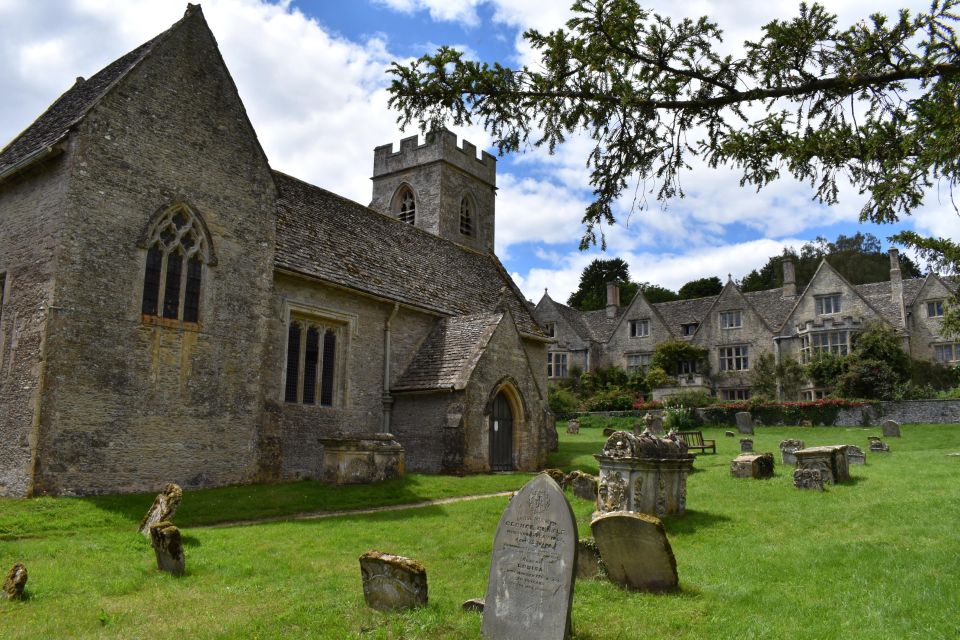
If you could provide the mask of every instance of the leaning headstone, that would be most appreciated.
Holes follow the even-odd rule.
[[[577,579],[591,579],[606,573],[603,567],[600,553],[595,541],[591,538],[578,540],[577,561],[577,568],[576,575]]]
[[[809,468],[799,468],[794,471],[793,476],[794,486],[799,489],[811,489],[819,491],[824,491],[824,482],[820,470]]]
[[[24,591],[28,576],[25,565],[21,563],[15,563],[7,574],[3,584],[3,588],[0,594],[4,599],[15,600],[22,600],[24,596]]]
[[[553,468],[543,470],[548,475],[563,489],[565,489],[567,485],[567,476],[562,470]]]
[[[603,429],[602,433],[604,437],[608,437],[617,431],[616,429],[607,427]]]
[[[736,436],[735,432],[731,431],[725,431],[725,437],[727,437],[731,438],[736,437]]]
[[[185,567],[185,558],[182,545],[180,530],[169,521],[162,521],[151,525],[149,531],[159,570],[178,576],[184,575]]]
[[[462,604],[461,609],[466,612],[476,612],[483,613],[485,605],[484,599],[480,598],[473,598],[468,600],[467,600]]]
[[[855,464],[864,465],[866,462],[865,452],[856,445],[847,445],[847,456],[849,464]]]
[[[900,427],[900,423],[894,420],[885,420],[881,425],[883,437],[895,437],[897,438],[901,437]]]
[[[654,516],[635,512],[612,512],[598,516],[592,521],[591,528],[610,580],[629,589],[655,592],[675,590],[679,584],[675,558],[661,521]]]
[[[580,431],[580,422],[577,420],[571,420],[567,422],[566,433],[569,434],[578,435]]]
[[[427,576],[425,568],[417,561],[406,557],[388,554],[377,551],[368,551],[359,557],[364,597],[368,606],[379,611],[399,611],[426,606],[428,599]]]
[[[749,411],[742,411],[735,414],[736,425],[740,434],[754,434],[752,417]]]
[[[150,527],[154,524],[163,521],[170,521],[175,514],[182,500],[182,489],[177,485],[173,483],[167,483],[160,494],[157,495],[154,501],[141,522],[138,531],[146,537],[150,538]]]
[[[880,437],[874,436],[869,436],[869,450],[872,452],[890,452],[889,445],[883,442]]]
[[[797,459],[796,461],[795,451],[806,448],[803,440],[795,439],[787,439],[780,442],[779,446],[781,453],[782,461],[784,465],[796,465]]]
[[[767,479],[773,477],[774,465],[773,453],[754,454],[753,453],[742,453],[731,462],[731,476],[739,478]]]
[[[561,489],[548,475],[540,474],[528,482],[512,499],[500,519],[494,541],[481,631],[485,637],[500,640],[529,638],[562,640],[570,635],[571,611],[574,589],[578,535],[574,514]]]
[[[753,439],[741,438],[740,441],[740,449],[741,453],[753,453]]]
[[[579,498],[594,502],[596,502],[598,491],[598,478],[590,474],[580,471],[573,471],[567,477],[567,482],[572,488],[573,495]]]
[[[664,435],[663,418],[659,415],[655,415],[648,413],[644,419],[647,431],[654,435],[660,436]]]

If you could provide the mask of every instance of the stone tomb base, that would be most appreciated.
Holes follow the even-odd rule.
[[[772,453],[755,454],[753,453],[743,453],[735,458],[731,463],[731,476],[739,478],[745,478],[764,479],[773,477],[774,467],[774,458]]]
[[[323,481],[336,484],[364,484],[386,480],[402,476],[405,469],[405,453],[403,447],[394,438],[392,434],[379,433],[363,436],[350,437],[343,436],[320,439],[324,449],[322,476]]]
[[[812,447],[795,451],[798,469],[815,469],[819,470],[824,483],[834,484],[849,481],[849,465],[847,455],[847,445],[826,446]]]

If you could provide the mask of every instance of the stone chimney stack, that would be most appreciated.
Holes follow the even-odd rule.
[[[620,294],[619,285],[615,282],[608,282],[606,285],[606,316],[609,318],[614,318],[620,305]]]
[[[790,255],[785,253],[782,261],[783,277],[782,298],[795,297],[797,293],[795,271],[795,267]]]
[[[891,248],[888,252],[890,259],[890,280],[891,298],[894,304],[896,304],[899,311],[902,326],[906,328],[906,320],[905,307],[903,297],[903,290],[902,277],[899,260],[899,253],[897,248]]]

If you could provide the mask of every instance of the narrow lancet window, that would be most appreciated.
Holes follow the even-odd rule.
[[[291,323],[288,330],[287,364],[286,369],[285,396],[285,401],[294,403],[298,401],[298,396],[300,361],[300,325],[297,323]]]

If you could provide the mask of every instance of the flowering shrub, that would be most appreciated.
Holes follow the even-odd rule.
[[[735,413],[749,410],[755,419],[759,418],[764,424],[776,424],[797,425],[806,420],[815,425],[822,424],[832,425],[841,409],[862,407],[871,404],[863,401],[832,398],[806,402],[754,402],[748,401],[721,403],[703,409],[704,420],[710,424],[735,424]]]
[[[665,409],[665,414],[664,425],[668,431],[683,431],[693,429],[697,427],[697,420],[692,410],[688,407],[681,405],[673,407],[669,407]]]
[[[647,401],[639,400],[634,403],[632,409],[640,411],[659,410],[663,408],[663,404],[659,401]]]

